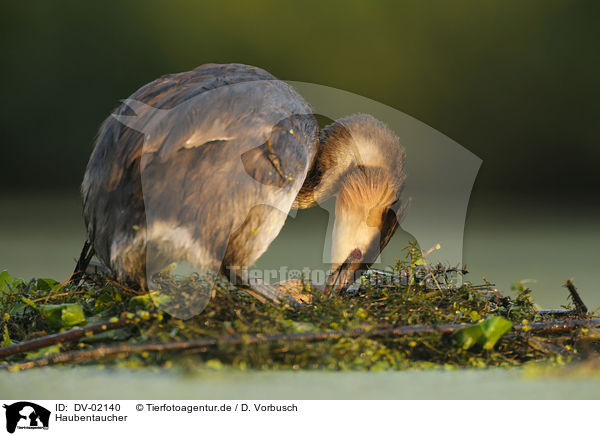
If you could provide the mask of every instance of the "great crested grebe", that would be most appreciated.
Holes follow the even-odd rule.
[[[353,115],[338,120],[321,131],[309,105],[292,87],[259,68],[238,64],[206,64],[191,71],[164,76],[142,87],[126,100],[102,125],[86,170],[82,186],[84,214],[89,240],[78,265],[80,271],[94,253],[119,281],[138,283],[144,289],[153,275],[172,262],[183,262],[224,274],[236,285],[250,287],[257,293],[272,299],[281,297],[276,288],[265,284],[251,285],[239,274],[230,272],[250,266],[260,257],[279,233],[290,210],[310,207],[337,195],[332,248],[332,271],[327,281],[326,292],[338,292],[346,288],[374,262],[397,228],[406,203],[401,198],[404,182],[404,152],[395,133],[370,115]]]

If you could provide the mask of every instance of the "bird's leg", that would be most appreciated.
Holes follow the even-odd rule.
[[[276,287],[258,280],[253,280],[251,284],[243,284],[238,286],[260,301],[270,301],[276,303],[281,302],[295,309],[299,309],[305,306],[290,295],[280,290]]]
[[[310,303],[315,295],[312,294],[323,294],[324,289],[324,285],[312,283],[308,283],[310,288],[310,292],[305,291],[307,284],[303,279],[295,278],[292,278],[275,283],[275,285],[280,291],[284,292],[293,297],[301,303]]]

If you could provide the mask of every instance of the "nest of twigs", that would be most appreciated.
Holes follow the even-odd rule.
[[[0,364],[4,369],[17,370],[49,365],[95,363],[132,366],[235,367],[239,368],[365,370],[400,369],[415,367],[468,367],[517,366],[530,361],[565,362],[596,354],[600,347],[598,329],[600,320],[589,315],[573,284],[566,283],[574,304],[559,310],[537,311],[529,288],[517,284],[514,298],[501,294],[490,282],[476,285],[464,280],[459,286],[455,279],[467,272],[461,269],[427,265],[424,259],[412,257],[387,272],[373,271],[362,279],[361,284],[340,296],[326,297],[319,289],[298,281],[291,292],[305,303],[302,309],[294,309],[286,305],[259,301],[245,292],[217,282],[204,312],[184,321],[161,311],[153,296],[127,287],[96,274],[87,277],[80,283],[60,283],[46,279],[34,279],[28,282],[10,277],[7,272],[0,273],[0,333],[2,340]],[[175,282],[193,296],[193,281]]]

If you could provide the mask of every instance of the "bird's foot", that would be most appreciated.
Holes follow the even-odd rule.
[[[283,303],[295,309],[299,309],[305,306],[295,298],[287,293],[282,291],[275,286],[259,281],[253,281],[252,284],[241,285],[240,287],[254,297],[263,302],[267,301]]]
[[[312,283],[308,283],[301,279],[294,278],[278,282],[275,285],[279,290],[291,296],[302,303],[309,304],[313,302],[313,297],[317,294],[322,294],[324,290],[324,286]],[[310,291],[306,290],[309,285]]]

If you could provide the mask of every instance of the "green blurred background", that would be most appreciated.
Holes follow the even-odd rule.
[[[3,104],[0,118],[3,168],[0,177],[1,186],[73,188],[80,182],[97,127],[116,105],[136,89],[163,74],[187,70],[208,62],[238,62],[261,66],[282,79],[318,83],[350,91],[394,107],[443,132],[484,160],[477,188],[525,193],[576,192],[597,195],[598,125],[595,120],[600,108],[599,2],[593,1],[455,1],[338,1],[292,2],[270,1],[234,2],[145,1],[133,2],[24,1],[4,3],[1,20],[2,67],[0,76]]]
[[[537,278],[544,289],[555,286],[564,301],[559,281],[573,275],[587,287],[588,297],[600,304],[600,295],[592,288],[597,259],[599,178],[596,173],[600,151],[597,138],[600,95],[600,2],[567,0],[489,1],[317,1],[287,2],[262,0],[250,2],[124,1],[83,2],[73,1],[32,1],[4,3],[0,21],[0,43],[2,48],[0,127],[1,158],[0,185],[0,266],[22,275],[55,275],[71,267],[83,234],[77,192],[98,126],[120,100],[159,75],[191,69],[206,62],[239,62],[263,67],[281,79],[316,83],[343,89],[382,102],[416,118],[449,136],[484,160],[473,193],[466,233],[465,260],[473,265],[478,277],[494,275],[507,287],[510,279]],[[59,240],[65,252],[60,256],[50,247]],[[560,300],[541,297],[551,305]]]

